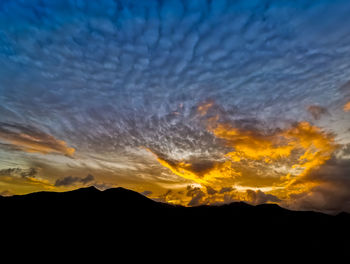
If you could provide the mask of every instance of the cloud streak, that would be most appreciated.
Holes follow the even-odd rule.
[[[247,189],[254,191],[257,201],[262,201],[269,195],[277,196],[282,202],[300,198],[309,191],[316,190],[316,182],[306,180],[313,171],[321,169],[338,156],[336,149],[350,142],[346,125],[350,122],[346,103],[350,100],[349,87],[350,65],[350,28],[343,25],[350,24],[350,4],[348,0],[296,1],[264,0],[258,1],[213,1],[129,0],[73,1],[47,0],[24,4],[18,0],[0,1],[0,168],[39,168],[37,176],[53,185],[60,180],[80,184],[80,179],[91,173],[101,185],[124,185],[142,191],[151,190],[150,197],[186,204],[193,200],[192,204],[241,200],[248,201]],[[192,184],[201,189],[188,196],[186,186]],[[0,188],[16,193],[16,188],[7,185]],[[12,182],[21,180],[27,184],[26,178],[11,177]]]
[[[35,168],[24,169],[20,168],[6,168],[8,169],[4,169],[0,170],[0,177],[3,176],[20,177],[24,177],[22,178],[29,177],[35,177],[39,171]]]
[[[23,151],[31,153],[51,154],[51,153],[64,155],[69,157],[73,157],[75,149],[67,146],[66,142],[57,139],[52,136],[32,127],[25,127],[21,125],[17,124],[12,124],[0,123],[0,139],[14,146],[14,148]]]
[[[72,186],[77,184],[81,185],[85,185],[94,181],[95,179],[93,175],[90,174],[83,178],[70,176],[69,176],[62,178],[56,180],[55,185],[56,187],[67,186]]]

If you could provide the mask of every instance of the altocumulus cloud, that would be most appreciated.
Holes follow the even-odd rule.
[[[202,150],[203,140],[198,138],[198,127],[193,121],[191,109],[204,99],[213,98],[228,111],[234,111],[232,119],[256,117],[272,123],[277,119],[301,119],[306,117],[305,107],[315,102],[328,109],[342,104],[343,96],[335,91],[349,79],[350,67],[344,66],[340,72],[337,65],[347,65],[348,28],[340,26],[348,21],[347,12],[350,8],[346,1],[338,1],[341,5],[328,1],[313,5],[298,1],[281,6],[278,1],[155,1],[99,1],[98,6],[90,1],[42,1],[25,7],[20,1],[2,1],[0,32],[2,32],[0,56],[3,67],[0,74],[2,84],[0,102],[3,114],[1,120],[13,121],[25,116],[27,120],[38,127],[48,127],[59,135],[61,139],[82,147],[82,151],[92,148],[96,151],[119,151],[129,146],[148,145],[167,153],[172,147]],[[331,11],[337,14],[338,19],[328,20]]]
[[[51,0],[34,1],[24,4],[21,0],[0,1],[0,140],[1,162],[8,163],[15,159],[24,164],[38,155],[46,166],[56,166],[60,160],[61,170],[70,172],[71,166],[80,167],[91,165],[107,174],[112,172],[125,182],[158,181],[162,183],[174,183],[189,184],[188,179],[183,179],[157,163],[156,158],[139,149],[145,147],[170,164],[176,161],[192,161],[189,171],[200,177],[223,162],[223,155],[231,150],[209,130],[197,108],[201,104],[215,102],[215,110],[209,113],[212,121],[218,114],[226,124],[233,124],[244,130],[257,129],[261,132],[282,130],[296,122],[307,121],[340,135],[346,144],[349,140],[339,124],[350,121],[348,112],[350,64],[350,28],[344,25],[350,24],[350,3],[346,0],[304,1],[286,1],[272,0],[250,1],[207,0],[189,1],[166,0],[162,1],[114,0],[89,1]],[[225,185],[215,189],[185,190],[185,197],[194,204],[243,199],[232,186]],[[55,184],[84,184],[80,178],[72,176],[58,179]],[[161,196],[178,201],[181,195],[176,190]],[[275,198],[254,191],[258,202]],[[250,172],[265,172],[264,168],[254,165]],[[305,200],[300,205],[312,207],[315,200]],[[341,162],[334,156],[332,167],[341,166]],[[204,107],[202,113],[210,110]],[[97,181],[99,176],[93,172]],[[319,202],[314,206],[322,207]]]

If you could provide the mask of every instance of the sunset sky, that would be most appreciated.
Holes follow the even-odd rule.
[[[155,200],[189,206],[245,201],[254,204],[272,202],[293,210],[315,210],[330,213],[350,210],[350,1],[346,0],[158,0],[99,0],[5,0],[0,2],[0,195],[6,196],[41,191],[64,191],[92,185],[102,189],[120,186],[137,191]]]

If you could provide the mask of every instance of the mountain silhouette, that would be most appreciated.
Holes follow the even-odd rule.
[[[346,254],[350,245],[350,215],[346,213],[331,215],[316,212],[287,210],[275,204],[265,204],[254,206],[243,202],[239,202],[218,206],[209,206],[187,207],[171,205],[154,201],[136,192],[122,188],[114,188],[100,191],[93,186],[72,191],[59,193],[55,192],[41,192],[0,198],[1,217],[0,222],[9,237],[14,233],[31,237],[43,237],[47,239],[54,237],[64,240],[68,243],[81,246],[88,241],[92,243],[105,243],[109,240],[132,244],[134,248],[156,247],[163,250],[179,247],[189,249],[228,250],[234,249],[275,250],[295,250],[299,252],[331,252],[335,254]],[[72,234],[74,234],[72,241],[68,239]]]

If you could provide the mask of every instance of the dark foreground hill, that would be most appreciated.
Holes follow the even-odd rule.
[[[102,245],[122,249],[117,244],[129,249],[146,248],[154,250],[191,251],[212,252],[216,250],[222,250],[226,252],[241,250],[265,252],[278,250],[288,254],[301,252],[315,254],[325,253],[340,254],[346,254],[350,247],[350,215],[345,213],[335,216],[312,212],[291,211],[272,204],[254,206],[239,202],[221,206],[203,206],[190,208],[165,204],[156,202],[138,193],[121,188],[117,188],[100,191],[93,187],[62,193],[48,192],[41,192],[20,196],[0,197],[2,239],[10,240],[15,238],[23,243],[39,238],[43,241],[65,241],[64,246],[77,247],[82,247],[90,245],[97,247]]]

